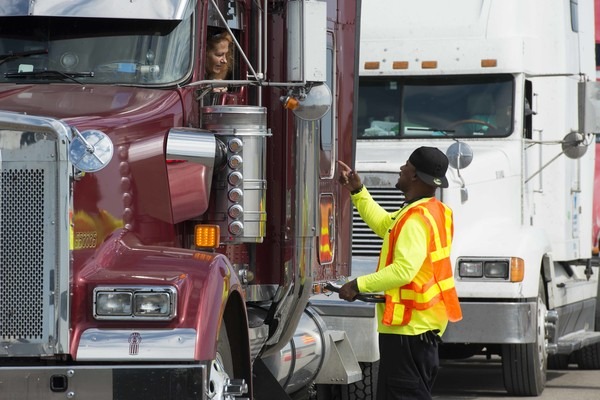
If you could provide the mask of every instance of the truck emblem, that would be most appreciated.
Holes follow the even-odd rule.
[[[134,333],[131,333],[128,340],[129,344],[129,355],[138,355],[139,351],[139,346],[142,341],[141,333],[137,332],[132,332]]]

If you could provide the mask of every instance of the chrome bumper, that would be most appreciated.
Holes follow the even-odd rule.
[[[504,303],[460,302],[463,315],[463,319],[455,323],[450,323],[442,338],[445,343],[496,343],[501,344],[534,343],[536,336],[536,320],[537,302],[508,302]]]

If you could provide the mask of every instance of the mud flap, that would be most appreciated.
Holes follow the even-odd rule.
[[[330,353],[315,380],[316,384],[348,384],[360,381],[362,378],[362,371],[349,340],[344,331],[336,331],[328,330],[326,335],[330,343],[327,345],[330,349]]]
[[[261,358],[256,358],[253,365],[253,380],[254,400],[270,400],[274,399],[283,400],[291,400],[290,396],[285,391],[264,363]]]

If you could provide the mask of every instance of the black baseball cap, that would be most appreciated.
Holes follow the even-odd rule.
[[[423,146],[416,149],[410,156],[408,161],[416,168],[416,174],[422,181],[431,186],[446,188],[448,187],[448,182],[445,176],[448,166],[448,159],[446,155],[438,149],[434,147],[429,147]]]

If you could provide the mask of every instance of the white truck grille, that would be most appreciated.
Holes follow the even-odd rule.
[[[364,223],[355,208],[353,214],[352,252],[353,256],[378,256],[382,243],[382,239],[375,235],[371,229]],[[404,200],[404,194],[394,187],[367,187],[373,198],[385,209],[390,212],[400,209],[401,205]]]

